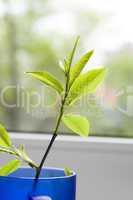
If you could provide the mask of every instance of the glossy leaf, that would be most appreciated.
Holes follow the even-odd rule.
[[[64,172],[66,176],[70,176],[73,175],[73,172],[67,167],[65,167]]]
[[[77,46],[77,45],[79,41],[80,37],[78,36],[75,42],[72,50],[68,56],[64,61],[64,64],[66,73],[68,73],[70,70],[70,68],[72,64],[73,59]]]
[[[9,136],[6,130],[3,125],[0,124],[0,146],[6,147],[10,147],[11,145],[11,141]]]
[[[71,87],[71,86],[75,80],[80,74],[84,68],[91,57],[93,53],[93,51],[90,51],[84,55],[74,66],[75,67],[71,68],[70,75],[70,85],[69,83],[70,87]]]
[[[11,161],[0,169],[0,176],[7,176],[15,171],[20,167],[21,163],[21,161],[20,161],[16,159],[17,160],[13,160]]]
[[[51,87],[56,90],[59,94],[62,93],[63,89],[62,85],[61,84],[54,76],[47,72],[44,71],[40,72],[26,72],[38,80]]]
[[[99,84],[103,81],[105,74],[106,69],[104,68],[98,68],[100,69],[95,69],[87,72],[87,73],[84,74],[79,76],[73,84],[69,92],[68,97],[66,103],[66,105],[69,105],[73,103],[79,98],[82,96],[87,94],[90,93],[94,92]]]
[[[84,117],[79,115],[67,114],[68,115],[64,115],[62,119],[62,120],[66,126],[70,129],[75,133],[81,136],[86,137],[89,135],[89,131],[90,125],[88,120]]]

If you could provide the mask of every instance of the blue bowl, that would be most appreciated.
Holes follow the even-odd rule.
[[[0,200],[75,200],[76,198],[76,175],[74,172],[72,176],[65,176],[63,169],[47,168],[43,169],[42,172],[35,189],[33,191],[33,186],[35,182],[34,183],[35,172],[33,169],[27,168],[21,168],[7,177],[4,177],[0,176]]]

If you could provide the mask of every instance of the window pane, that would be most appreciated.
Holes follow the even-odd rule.
[[[16,131],[20,131],[45,132],[50,133],[55,125],[58,113],[58,108],[59,104],[57,96],[53,90],[46,87],[27,76],[24,72],[29,71],[39,71],[46,70],[52,73],[63,82],[65,79],[58,65],[58,60],[63,60],[64,56],[68,53],[77,35],[81,35],[81,39],[75,59],[78,59],[80,55],[89,50],[94,49],[95,53],[88,64],[85,70],[91,69],[103,65],[109,69],[104,83],[98,89],[94,95],[87,96],[77,102],[70,110],[70,112],[83,114],[88,117],[91,123],[91,134],[101,136],[115,136],[132,137],[133,123],[133,80],[132,76],[133,72],[133,29],[131,23],[133,17],[132,10],[132,2],[129,0],[119,1],[121,0],[95,0],[91,1],[85,0],[53,0],[40,0],[36,1],[28,0],[9,0],[0,2],[0,23],[1,27],[0,32],[0,107],[0,120],[9,130]],[[69,134],[69,130],[62,126],[60,132]]]

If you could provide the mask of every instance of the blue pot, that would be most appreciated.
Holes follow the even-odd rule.
[[[64,171],[62,169],[58,169],[50,168],[43,169],[35,190],[33,190],[35,172],[33,169],[27,168],[21,168],[9,176],[7,177],[0,177],[0,200],[75,200],[76,198],[76,173],[71,176],[66,176],[64,175]]]

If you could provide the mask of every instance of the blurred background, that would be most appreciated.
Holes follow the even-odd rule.
[[[75,58],[76,59],[88,50],[94,49],[95,53],[88,64],[86,70],[101,66],[106,66],[108,70],[104,83],[100,86],[95,94],[87,97],[83,100],[76,103],[76,105],[70,108],[72,112],[79,113],[86,115],[91,122],[91,135],[98,136],[129,137],[133,137],[133,80],[132,76],[133,72],[133,28],[130,21],[133,19],[132,4],[130,0],[123,1],[117,0],[95,0],[91,1],[85,0],[53,0],[39,0],[35,1],[29,0],[0,0],[0,122],[4,124],[9,131],[41,133],[51,133],[55,124],[58,112],[58,101],[56,101],[56,95],[54,91],[44,86],[26,75],[25,71],[39,71],[46,70],[52,73],[63,82],[64,78],[59,66],[58,61],[63,60],[72,47],[76,36],[80,34],[81,40]],[[62,126],[59,131],[64,134],[71,134],[68,129]]]

